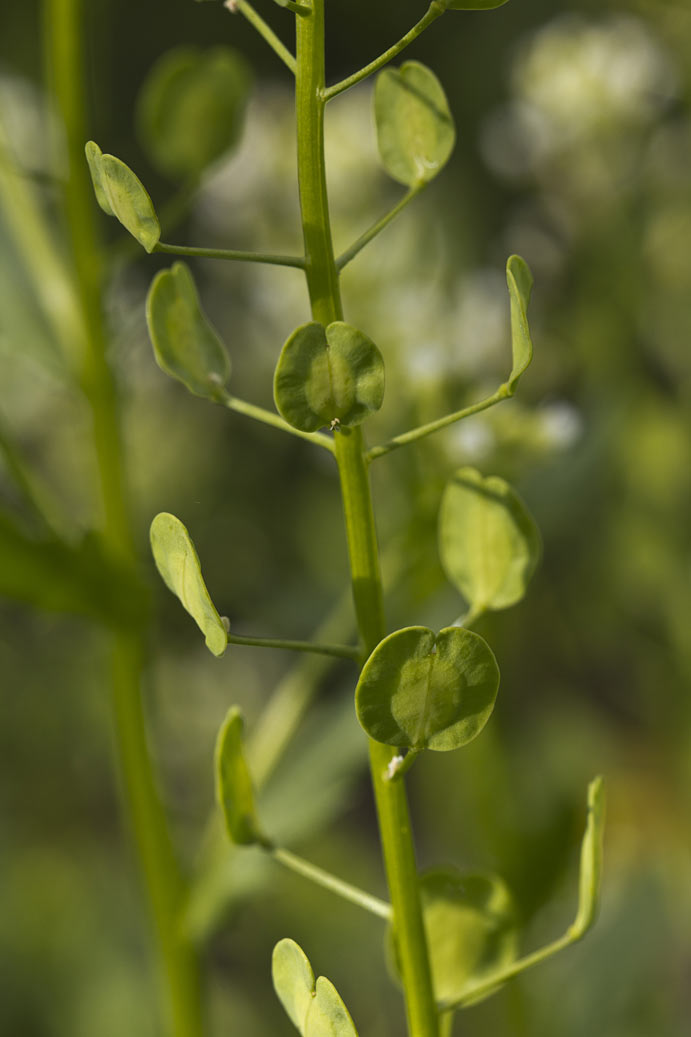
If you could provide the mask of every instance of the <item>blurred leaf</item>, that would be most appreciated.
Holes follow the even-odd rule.
[[[223,388],[229,379],[231,367],[229,357],[221,340],[201,309],[194,279],[187,265],[178,261],[169,269],[161,270],[152,281],[147,298],[146,309],[147,323],[157,363],[164,372],[181,381],[193,394],[215,400],[221,399],[224,394]]]
[[[308,1008],[305,1026],[305,1037],[358,1037],[353,1021],[346,1007],[337,991],[331,982],[321,975],[316,982],[315,995]]]
[[[304,1034],[306,1015],[315,993],[315,977],[308,958],[296,942],[288,938],[284,938],[275,946],[272,957],[272,976],[274,988],[287,1014],[300,1033]]]
[[[429,871],[421,877],[420,886],[424,923],[428,941],[435,999],[439,1002],[452,1002],[464,996],[464,991],[509,965],[517,958],[518,934],[513,899],[504,882],[499,877],[462,873],[454,867]],[[483,991],[478,1000],[491,994],[497,987]],[[393,942],[394,960],[397,965],[397,950]]]
[[[277,408],[288,423],[302,431],[312,432],[333,422],[347,426],[357,424],[382,406],[384,391],[384,363],[378,348],[366,335],[344,322],[333,322],[325,328],[317,322],[311,322],[296,329],[283,346],[274,376],[274,395]]]
[[[308,958],[296,942],[287,938],[282,940],[275,946],[272,958],[272,975],[275,990],[288,1016],[303,1037],[357,1037],[357,1032],[348,1011],[332,983],[324,977],[320,977],[315,981],[314,973]]]
[[[207,647],[217,657],[223,656],[227,646],[227,630],[212,602],[202,576],[199,559],[186,527],[174,516],[168,513],[160,513],[153,520],[150,531],[150,541],[155,562],[159,572],[167,586],[178,598],[204,634]]]
[[[508,483],[496,476],[484,477],[476,470],[470,467],[459,469],[447,484],[441,502],[439,526],[439,548],[442,565],[449,579],[470,604],[472,613],[479,613],[487,609],[503,609],[520,601],[539,560],[541,547],[539,532],[525,505]]]
[[[532,361],[533,347],[527,317],[527,311],[534,279],[526,262],[519,255],[513,255],[507,260],[506,274],[510,298],[512,348],[513,362],[512,370],[507,383],[508,390],[513,394],[519,379]]]
[[[177,47],[160,57],[147,76],[138,98],[136,114],[140,139],[152,162],[160,171],[174,177],[196,177],[209,165],[237,144],[241,135],[251,76],[248,64],[238,52],[228,47],[217,47],[204,51],[194,47]]]
[[[46,610],[84,615],[117,626],[136,626],[143,622],[148,608],[147,593],[137,574],[110,556],[98,535],[89,534],[76,547],[56,538],[37,539],[28,536],[10,516],[0,513],[0,594]]]
[[[460,747],[476,736],[488,720],[493,708],[499,684],[499,670],[493,653],[484,640],[476,634],[458,627],[445,628],[438,634],[424,627],[409,627],[389,635],[377,646],[365,665],[356,690],[356,708],[359,721],[370,737],[380,742],[399,747],[445,751]]]
[[[233,706],[228,712],[219,732],[216,744],[215,757],[216,790],[217,800],[223,811],[228,833],[233,842],[240,845],[265,844],[266,840],[262,833],[256,809],[251,778],[244,754],[243,735],[243,718],[239,707]]]
[[[86,144],[85,150],[98,203],[107,214],[115,216],[121,223],[150,254],[160,239],[161,228],[152,201],[140,180],[126,164],[114,156],[102,153],[98,145],[91,141]]]
[[[455,143],[455,128],[443,87],[433,72],[417,61],[408,61],[398,69],[386,68],[377,78],[374,95],[374,107],[379,151],[386,170],[394,179],[410,187],[428,182],[439,173],[449,158]]]
[[[579,881],[579,902],[577,915],[572,927],[572,935],[580,939],[594,923],[598,911],[602,866],[602,848],[604,825],[604,812],[605,802],[603,777],[598,777],[589,784],[587,801],[588,809],[586,829],[582,842]]]

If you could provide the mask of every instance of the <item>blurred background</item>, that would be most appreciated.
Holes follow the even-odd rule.
[[[498,657],[503,681],[493,718],[482,736],[461,752],[426,756],[409,781],[421,867],[449,864],[502,875],[515,896],[525,952],[559,935],[574,917],[586,782],[602,772],[609,788],[602,917],[586,941],[460,1014],[454,1032],[469,1037],[682,1037],[691,1019],[691,351],[691,9],[681,0],[515,0],[494,13],[445,15],[405,55],[431,65],[444,85],[459,128],[456,152],[440,178],[343,273],[345,318],[375,339],[387,363],[387,399],[366,432],[373,443],[480,398],[506,378],[510,365],[505,257],[518,251],[536,275],[530,313],[536,356],[514,400],[380,461],[373,467],[375,506],[385,565],[388,626],[449,624],[465,606],[443,577],[436,546],[437,513],[444,483],[464,463],[511,480],[543,531],[544,557],[523,604],[477,623]],[[307,638],[327,614],[348,640],[347,566],[335,468],[325,453],[189,395],[156,368],[145,328],[144,301],[152,275],[167,262],[136,249],[120,225],[95,211],[109,261],[104,301],[119,392],[131,508],[152,615],[146,703],[151,740],[176,847],[189,870],[198,862],[213,804],[212,743],[229,704],[242,705],[249,733],[266,731],[266,704],[308,681],[286,654],[237,647],[220,662],[209,656],[193,623],[157,580],[146,544],[149,521],[160,509],[178,514],[194,537],[212,597],[238,633]],[[0,871],[0,1032],[15,1037],[150,1037],[161,1033],[147,916],[115,779],[109,700],[103,682],[104,632],[65,594],[43,593],[40,563],[15,579],[1,576]],[[89,135],[139,173],[160,210],[174,213],[165,241],[289,252],[300,249],[290,75],[247,23],[216,4],[176,0],[87,4]],[[0,112],[2,164],[31,196],[24,217],[5,176],[0,189],[1,565],[5,570],[38,535],[16,469],[19,457],[75,544],[94,526],[89,419],[44,302],[59,299],[62,283],[30,273],[43,233],[63,249],[59,185],[65,169],[59,118],[45,97],[42,9],[32,0],[6,0],[0,13]],[[212,1035],[293,1033],[269,987],[270,949],[282,936],[293,936],[342,993],[363,1036],[403,1034],[401,1001],[386,972],[382,924],[255,854],[223,852],[183,921],[202,948]],[[320,673],[296,731],[263,786],[263,815],[291,849],[385,896],[362,734],[352,714],[353,670],[343,663]],[[242,142],[205,171],[194,193],[160,173],[143,141],[137,97],[153,63],[178,45],[231,46],[243,54],[253,81]],[[193,265],[205,308],[230,349],[233,394],[271,407],[272,371],[283,340],[309,313],[300,271],[199,261]],[[328,106],[327,146],[336,246],[341,250],[402,195],[378,165],[370,82]],[[333,82],[374,58],[425,12],[424,0],[328,0],[328,75]],[[293,18],[265,0],[255,5],[290,44]]]

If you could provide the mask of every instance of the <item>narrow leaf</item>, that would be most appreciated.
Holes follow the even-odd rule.
[[[152,551],[157,568],[167,586],[180,600],[184,607],[193,618],[204,635],[207,646],[214,655],[222,657],[227,646],[227,631],[209,595],[202,576],[199,559],[186,527],[171,513],[159,513],[151,524],[150,536]]]
[[[409,627],[395,632],[380,642],[363,668],[356,691],[356,707],[358,718],[365,731],[376,741],[399,747],[445,751],[460,747],[476,736],[488,720],[493,708],[499,684],[499,670],[493,653],[484,640],[473,632],[457,627],[444,628],[438,635],[424,627]]]
[[[224,397],[224,387],[230,375],[230,361],[224,345],[201,309],[197,290],[191,273],[186,264],[178,262],[171,268],[160,271],[153,280],[147,298],[146,309],[147,323],[157,363],[163,371],[182,382],[194,394],[216,400]]]
[[[428,872],[421,877],[420,887],[424,924],[428,943],[434,991],[437,1002],[455,1002],[473,987],[514,962],[518,951],[518,931],[514,902],[508,889],[500,877],[477,874],[464,874],[453,867]],[[497,987],[484,990],[478,1000],[491,994]],[[394,942],[394,962],[398,964],[397,949]]]
[[[586,830],[582,842],[579,881],[579,902],[577,915],[572,928],[572,935],[576,938],[580,938],[591,928],[597,915],[602,869],[602,848],[604,825],[604,810],[605,806],[604,781],[601,776],[592,781],[588,787],[588,808]]]
[[[152,202],[142,183],[129,167],[119,159],[109,154],[103,154],[94,142],[87,142],[86,152],[95,192],[99,204],[104,211],[115,216],[149,253],[153,251],[160,238],[161,228]]]
[[[97,202],[103,211],[110,216],[114,216],[115,214],[110,204],[103,179],[101,166],[102,152],[98,145],[93,141],[89,141],[85,146],[85,152]]]
[[[267,842],[261,831],[256,810],[251,778],[244,754],[243,735],[243,718],[239,707],[231,707],[220,729],[216,744],[215,757],[216,790],[217,800],[223,811],[228,833],[235,844],[246,845]]]
[[[441,503],[439,529],[439,548],[442,564],[449,579],[466,599],[474,612],[502,609],[514,604],[522,598],[539,559],[541,546],[539,531],[522,500],[502,478],[491,476],[486,478],[473,468],[463,468],[458,470],[446,486]]]
[[[215,47],[205,51],[195,47],[178,47],[165,53],[153,66],[142,88],[138,99],[136,115],[141,142],[157,169],[170,176],[183,178],[196,177],[213,162],[234,147],[240,139],[251,78],[248,64],[238,52],[228,47]]]
[[[378,348],[369,338],[355,328],[343,322],[333,322],[325,328],[316,321],[298,328],[287,340],[280,355],[274,378],[274,396],[277,408],[288,423],[301,431],[313,432],[326,425],[356,425],[381,407],[384,393],[384,363]]]
[[[332,983],[322,976],[317,979],[315,995],[308,1009],[307,1013],[304,1033],[305,1037],[358,1037],[353,1021],[344,1003]]]
[[[533,348],[527,316],[527,308],[529,303],[533,282],[532,274],[526,262],[519,255],[511,255],[507,261],[506,270],[507,283],[510,296],[511,328],[513,367],[506,386],[513,395],[519,379],[532,361]]]
[[[296,942],[288,938],[284,938],[275,946],[272,957],[272,976],[274,988],[287,1014],[300,1033],[304,1036],[307,1013],[315,994],[315,977],[308,958]]]
[[[418,62],[409,60],[398,69],[386,68],[377,78],[374,95],[374,109],[379,151],[386,170],[393,178],[409,187],[426,183],[435,177],[447,162],[455,143],[455,128],[443,87],[433,72]]]

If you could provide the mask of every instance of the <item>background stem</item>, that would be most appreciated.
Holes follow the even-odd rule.
[[[101,512],[100,524],[107,548],[129,568],[137,564],[128,509],[115,382],[106,357],[107,338],[102,309],[103,258],[93,217],[95,211],[83,150],[87,138],[84,27],[85,11],[82,0],[44,0],[44,23],[49,83],[64,125],[69,164],[63,199],[67,235],[70,247],[75,287],[86,331],[80,377],[91,415],[98,484],[94,494]],[[112,633],[108,650],[108,669],[124,810],[132,829],[155,928],[161,974],[163,979],[169,1032],[176,1037],[201,1037],[202,1027],[197,968],[191,948],[179,937],[178,914],[182,899],[182,881],[172,847],[153,772],[147,741],[141,695],[144,631]]]

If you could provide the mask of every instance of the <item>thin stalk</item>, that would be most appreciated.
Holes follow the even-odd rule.
[[[511,395],[506,385],[502,385],[492,396],[469,406],[411,430],[396,437],[384,444],[371,448],[366,454],[368,462],[372,461],[396,449],[417,441],[450,425],[487,409],[507,398]]]
[[[356,905],[385,920],[390,922],[392,912],[390,904],[352,885],[283,848],[272,848],[270,852],[272,857],[289,869]]]
[[[346,250],[336,260],[337,270],[341,270],[371,241],[415,198],[426,185],[422,184],[412,187],[392,209],[378,220],[367,230]]]
[[[221,401],[223,405],[234,411],[307,441],[323,447],[333,454],[335,450],[333,439],[322,433],[309,433],[296,429],[277,414],[264,408],[251,404],[236,397],[228,396]]]
[[[177,245],[158,242],[153,250],[155,252],[195,257],[267,264],[303,269],[305,265],[304,257],[249,251],[220,249]]]
[[[306,274],[313,318],[325,325],[342,318],[342,306],[331,235],[324,159],[323,126],[325,98],[324,71],[324,0],[313,0],[311,15],[296,20],[297,46],[296,103],[297,115],[298,175],[306,260]],[[384,858],[393,912],[393,923],[399,954],[410,1037],[438,1037],[438,1018],[434,1000],[425,931],[423,924],[415,856],[404,782],[385,781],[385,775],[394,753],[391,748],[370,740],[370,761]],[[361,430],[357,427],[336,432],[335,442],[341,485],[356,615],[365,652],[369,654],[385,634],[379,559],[369,483]]]
[[[310,653],[358,661],[361,657],[361,651],[358,647],[336,644],[305,641],[243,636],[228,633],[228,640],[230,644],[258,647],[263,647]]]
[[[352,87],[383,67],[400,53],[419,36],[430,25],[445,13],[446,8],[441,0],[432,0],[427,12],[400,40],[377,58],[352,75],[324,90],[324,97],[327,101]]]
[[[287,48],[268,24],[255,10],[247,0],[225,0],[224,6],[232,13],[240,12],[264,39],[294,75],[296,70],[296,61],[294,56]]]
[[[45,32],[50,80],[66,132],[69,172],[64,195],[66,227],[73,260],[74,280],[86,331],[81,383],[91,411],[98,484],[94,491],[101,504],[103,537],[114,555],[130,566],[136,563],[127,499],[115,382],[106,357],[107,340],[102,310],[102,254],[93,219],[94,208],[82,149],[86,135],[84,9],[83,0],[44,0]],[[141,694],[143,653],[142,634],[114,633],[109,646],[109,676],[116,741],[123,792],[123,806],[131,824],[155,930],[161,973],[164,983],[168,1031],[176,1037],[201,1037],[203,1031],[196,959],[189,945],[180,938],[177,915],[182,901],[182,880],[172,848],[148,750]]]

